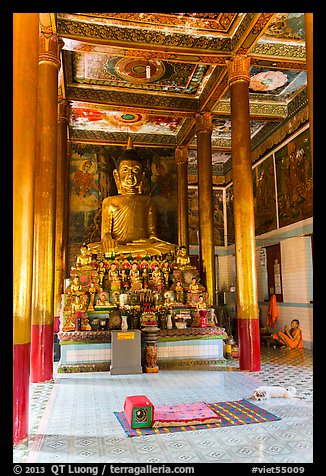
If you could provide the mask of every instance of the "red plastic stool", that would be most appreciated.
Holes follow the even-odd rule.
[[[124,410],[126,418],[131,428],[142,428],[151,427],[154,417],[154,407],[150,400],[144,395],[137,395],[135,396],[130,396],[126,397],[124,404]]]

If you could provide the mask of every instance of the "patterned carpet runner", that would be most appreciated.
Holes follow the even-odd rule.
[[[215,403],[205,403],[220,418],[221,422],[201,424],[186,424],[182,426],[170,426],[154,428],[155,427],[146,428],[132,429],[129,425],[123,412],[113,412],[126,433],[129,437],[167,433],[198,430],[205,429],[257,423],[261,423],[280,420],[281,418],[255,405],[247,400],[243,399],[238,401],[219,402]],[[165,406],[155,406],[154,416],[156,410],[160,412]],[[194,407],[198,404],[194,403]]]

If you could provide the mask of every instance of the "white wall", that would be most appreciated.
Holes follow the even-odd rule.
[[[281,242],[280,245],[281,251],[282,273],[283,296],[284,302],[309,303],[312,299],[312,275],[311,242],[311,238],[303,236],[288,239]]]
[[[235,259],[235,255],[230,254],[226,255],[218,255],[218,291],[228,291],[231,285],[236,285]]]
[[[289,326],[292,319],[298,319],[303,333],[304,348],[312,348],[313,344],[313,304],[309,301],[313,301],[313,274],[312,251],[311,240],[310,236],[299,236],[283,239],[279,238],[281,253],[282,278],[283,296],[284,302],[277,304],[279,315],[273,330],[283,330],[285,324]],[[259,306],[262,311],[263,324],[266,320],[268,306],[267,267],[264,265],[260,255],[261,246],[256,248],[256,263],[257,285]],[[228,254],[218,256],[218,290],[228,290],[231,284],[236,282],[235,255]]]

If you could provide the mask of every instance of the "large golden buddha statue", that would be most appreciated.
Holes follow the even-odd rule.
[[[126,150],[118,159],[117,168],[113,172],[118,191],[118,195],[105,197],[102,204],[101,242],[91,243],[88,246],[92,253],[103,252],[107,257],[113,252],[115,256],[131,254],[139,256],[167,254],[175,249],[175,245],[161,240],[157,237],[156,222],[156,214],[152,198],[148,195],[144,195],[142,191],[145,185],[146,178],[143,163],[133,148],[131,138],[129,138]]]

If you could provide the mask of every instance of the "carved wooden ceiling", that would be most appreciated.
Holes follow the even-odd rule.
[[[226,61],[236,53],[247,53],[251,59],[250,105],[252,146],[262,143],[280,124],[307,104],[307,88],[304,25],[304,13],[73,13],[56,13],[57,33],[63,41],[60,93],[71,105],[70,140],[106,144],[125,145],[130,134],[136,147],[172,147],[189,144],[190,151],[196,149],[196,138],[194,132],[195,113],[206,111],[212,112],[214,128],[212,135],[213,163],[223,163],[229,160],[231,148],[231,131],[230,104]]]

